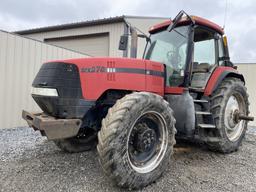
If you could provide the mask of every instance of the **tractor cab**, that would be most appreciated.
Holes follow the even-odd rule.
[[[224,32],[221,27],[205,19],[199,17],[187,15],[185,12],[181,11],[173,21],[170,20],[152,27],[150,30],[150,40],[147,44],[144,55],[144,59],[156,61],[165,64],[166,68],[166,87],[187,87],[191,89],[202,90],[204,89],[213,71],[219,66],[233,66],[229,59],[229,57],[226,36],[224,36]]]
[[[195,16],[191,16],[182,11],[173,20],[169,20],[152,27],[150,30],[150,41],[148,41],[144,54],[144,59],[161,63],[165,66],[165,80],[164,95],[174,112],[174,116],[176,120],[177,136],[185,139],[193,137],[197,133],[202,140],[213,140],[217,138],[211,136],[219,134],[212,131],[216,126],[215,117],[212,113],[210,98],[216,93],[216,89],[225,78],[236,78],[242,82],[244,82],[243,76],[236,71],[234,65],[230,62],[226,37],[222,28],[218,25],[208,20]],[[233,114],[235,111],[226,113]]]

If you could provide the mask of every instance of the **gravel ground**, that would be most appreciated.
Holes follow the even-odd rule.
[[[53,143],[48,141],[38,133],[29,128],[20,128],[4,130],[0,130],[0,191],[96,191],[122,191],[113,185],[110,181],[103,173],[99,165],[97,158],[97,154],[95,150],[78,154],[66,154],[59,150]],[[199,146],[182,143],[176,146],[171,165],[167,169],[165,174],[155,183],[141,190],[142,191],[213,191],[237,191],[241,192],[256,191],[256,129],[251,129],[239,151],[228,155],[224,155],[207,151],[207,150]]]

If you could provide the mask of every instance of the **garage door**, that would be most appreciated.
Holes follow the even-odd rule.
[[[62,47],[83,53],[93,56],[109,56],[109,35],[105,33],[106,34],[92,35],[76,36],[60,38],[48,39],[45,40],[47,43]]]

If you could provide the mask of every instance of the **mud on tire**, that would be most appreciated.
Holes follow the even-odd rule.
[[[236,100],[239,105],[239,111],[244,113],[245,115],[249,115],[249,108],[248,95],[245,88],[244,84],[240,79],[234,78],[226,78],[216,90],[211,97],[211,110],[217,129],[217,131],[211,133],[219,139],[216,141],[211,141],[205,142],[210,150],[216,151],[224,153],[230,153],[237,150],[241,144],[246,132],[247,128],[247,121],[240,121],[242,127],[236,134],[235,131],[232,138],[232,127],[233,126],[229,126],[227,115],[230,114],[225,111],[229,106],[228,102],[235,102],[231,100]]]
[[[161,176],[163,172],[167,169],[171,154],[173,153],[173,147],[175,143],[175,136],[176,130],[174,126],[175,120],[173,116],[173,112],[166,101],[159,95],[143,92],[137,92],[128,95],[117,101],[113,107],[109,109],[107,116],[102,121],[102,127],[98,135],[98,143],[97,147],[100,163],[104,171],[118,186],[134,189],[143,187],[151,183]],[[165,124],[167,132],[166,133],[167,135],[164,139],[167,145],[162,145],[163,141],[159,144],[157,139],[153,142],[152,146],[166,146],[165,151],[162,151],[158,164],[150,164],[150,161],[154,162],[154,156],[144,164],[135,164],[141,161],[135,159],[145,152],[152,150],[152,148],[143,148],[142,152],[135,154],[138,146],[132,143],[138,140],[133,140],[130,138],[140,138],[144,136],[143,134],[149,135],[152,134],[152,138],[157,135],[162,135],[155,130],[153,131],[149,128],[148,122],[155,118],[155,122],[158,122],[157,117],[153,117],[154,115],[159,116],[159,122],[161,121]],[[148,120],[143,123],[143,119],[147,117],[145,114],[149,115]],[[146,144],[144,147],[151,146]],[[137,134],[140,136],[133,136]],[[152,119],[150,120],[151,116],[152,114]]]

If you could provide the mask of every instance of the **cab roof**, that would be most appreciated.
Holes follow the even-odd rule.
[[[191,17],[195,23],[195,24],[208,27],[216,31],[222,35],[224,34],[224,32],[223,28],[219,26],[219,25],[208,20],[197,16],[191,16]],[[149,29],[149,33],[152,34],[158,31],[166,29],[172,22],[172,20],[170,19],[158,24],[157,24],[153,26]],[[186,17],[181,17],[183,18],[179,21],[179,25],[184,25],[191,21]]]

